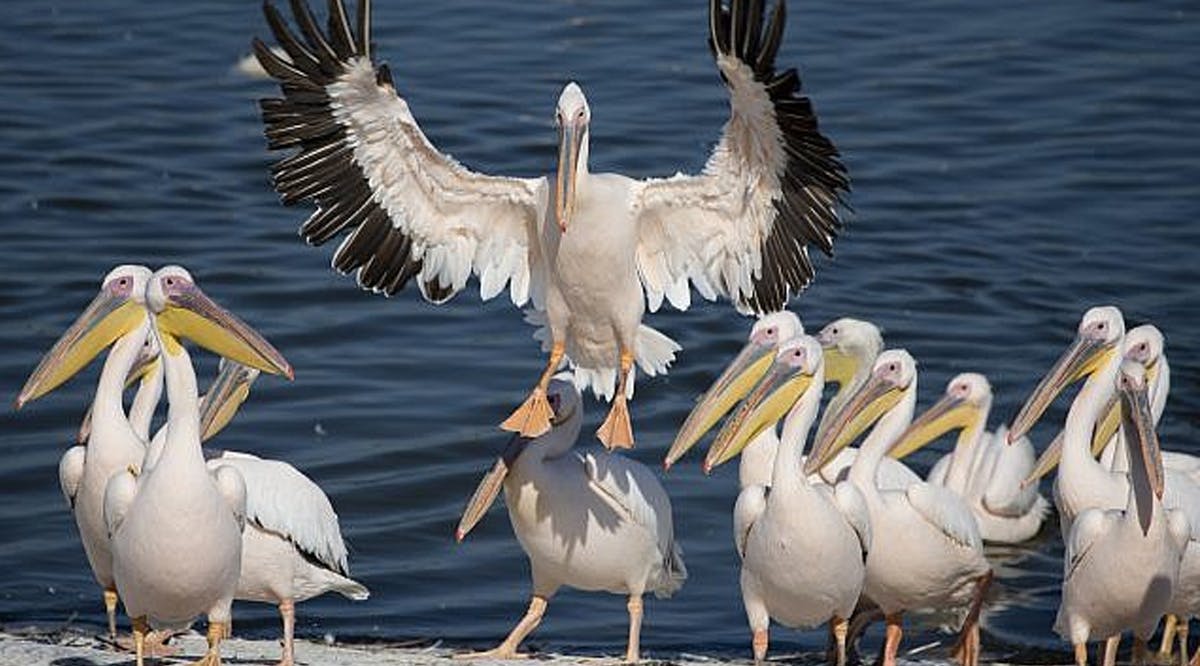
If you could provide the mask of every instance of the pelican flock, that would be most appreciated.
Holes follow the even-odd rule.
[[[592,111],[581,85],[568,81],[555,103],[556,166],[549,176],[522,179],[474,172],[434,147],[373,49],[370,0],[349,13],[341,0],[328,0],[322,26],[304,0],[289,0],[292,23],[268,0],[262,9],[275,45],[253,39],[254,55],[281,93],[259,104],[269,150],[289,152],[271,168],[274,186],[285,205],[315,205],[299,231],[314,246],[341,237],[331,263],[366,289],[392,296],[411,281],[432,304],[445,303],[476,278],[483,301],[507,291],[549,356],[526,399],[499,426],[512,435],[467,502],[455,534],[461,543],[502,493],[516,540],[528,557],[533,588],[526,612],[498,646],[463,659],[515,659],[561,587],[621,595],[626,600],[626,663],[641,660],[644,595],[672,596],[688,579],[681,543],[699,537],[676,523],[664,476],[713,430],[718,431],[700,463],[706,475],[739,458],[731,522],[741,598],[756,664],[769,656],[771,622],[798,630],[828,626],[830,660],[840,666],[872,617],[885,619],[880,663],[896,666],[905,623],[931,615],[958,633],[952,657],[964,666],[979,664],[990,589],[1006,579],[986,542],[1010,545],[1053,538],[1038,480],[1056,469],[1052,493],[1065,553],[1056,631],[1085,666],[1090,642],[1104,642],[1103,662],[1113,665],[1122,634],[1134,635],[1133,662],[1147,662],[1147,642],[1165,619],[1161,656],[1171,658],[1177,635],[1180,666],[1200,666],[1189,644],[1189,621],[1200,614],[1200,455],[1161,448],[1156,429],[1172,388],[1164,333],[1151,323],[1127,330],[1122,311],[1106,304],[1085,311],[1070,346],[1037,384],[1012,421],[988,430],[995,395],[987,376],[958,372],[933,404],[918,414],[918,360],[864,318],[840,316],[811,336],[789,302],[815,277],[810,248],[830,254],[841,229],[850,180],[838,150],[822,132],[796,70],[777,66],[786,20],[784,0],[709,0],[708,41],[731,113],[700,174],[643,179],[589,171]],[[292,366],[262,335],[206,295],[186,268],[124,264],[110,270],[95,297],[42,358],[15,399],[17,409],[53,391],[108,351],[76,444],[60,457],[57,474],[105,608],[107,634],[117,646],[118,609],[129,618],[136,661],[203,615],[207,621],[203,666],[221,664],[221,643],[231,632],[234,599],[274,604],[282,623],[281,666],[295,665],[296,604],[331,591],[361,602],[371,593],[350,574],[340,520],[324,490],[289,462],[202,446],[234,419],[260,372],[293,378]],[[694,292],[708,300],[727,298],[741,315],[755,315],[744,345],[698,399],[665,449],[661,473],[625,454],[635,441],[629,406],[637,373],[665,374],[682,347],[642,321],[665,303],[687,310]],[[1069,385],[1081,382],[1057,437],[1036,455],[1030,432]],[[217,378],[201,396],[188,344],[221,357]],[[927,471],[901,461],[955,431],[955,445]],[[584,436],[584,390],[612,403],[594,435]],[[166,420],[152,433],[164,398]]]

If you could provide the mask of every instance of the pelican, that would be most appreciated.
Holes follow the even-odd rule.
[[[1034,448],[1028,438],[1022,438],[1011,446],[1007,445],[1004,427],[994,433],[985,431],[993,397],[991,386],[986,377],[976,373],[961,373],[950,380],[943,398],[913,422],[893,447],[891,455],[901,458],[922,447],[949,431],[961,429],[954,451],[940,458],[928,475],[927,481],[948,488],[965,500],[974,514],[983,540],[1002,543],[1019,543],[1036,536],[1051,505],[1031,486],[1022,486],[1022,482],[1033,468],[1035,460]]]
[[[326,494],[310,479],[287,462],[259,458],[246,452],[204,450],[207,466],[215,473],[220,466],[231,466],[241,473],[246,487],[246,525],[242,533],[242,559],[235,600],[273,603],[279,609],[285,634],[280,666],[294,664],[294,630],[295,604],[329,592],[337,592],[350,599],[360,601],[369,598],[369,589],[349,577],[347,550],[341,534],[337,516]],[[199,402],[201,441],[210,440],[232,420],[261,371],[223,358],[217,376]],[[125,383],[140,383],[128,416],[131,427],[145,439],[161,391],[163,374],[159,346],[149,337]],[[164,426],[155,435],[141,464],[143,471],[153,468],[162,454],[168,432]],[[90,419],[85,419],[80,438],[85,439]]]
[[[184,335],[222,355],[245,360],[262,369],[291,377],[292,370],[284,358],[255,332],[207,298],[184,269],[170,265],[155,272],[148,285],[146,302],[153,314],[142,330],[156,337],[161,349],[169,410],[162,456],[152,468],[119,472],[108,481],[104,501],[104,513],[112,541],[114,576],[127,613],[133,620],[137,664],[142,665],[145,634],[149,626],[168,628],[184,627],[202,612],[208,618],[208,650],[198,664],[213,666],[220,664],[220,643],[229,626],[231,605],[240,573],[242,532],[246,508],[245,486],[240,472],[227,464],[210,471],[201,452],[196,382],[189,355],[180,340]]]
[[[246,524],[242,534],[241,566],[234,599],[270,603],[278,607],[283,627],[283,645],[280,666],[291,666],[294,662],[295,605],[329,592],[336,592],[351,600],[360,601],[369,598],[369,589],[350,578],[346,546],[342,538],[338,518],[329,499],[317,484],[289,463],[235,451],[206,451],[207,466],[214,472],[222,466],[233,467],[243,476],[246,492]],[[236,413],[260,370],[222,358],[218,375],[199,403],[201,439],[207,441],[225,427]],[[152,450],[161,451],[167,431],[161,428],[152,445]]]
[[[16,400],[17,408],[51,391],[79,371],[87,361],[111,345],[112,349],[103,366],[90,413],[95,415],[89,446],[72,446],[62,457],[59,464],[60,487],[71,508],[93,576],[102,589],[110,639],[115,641],[118,597],[112,569],[112,552],[103,513],[104,486],[113,474],[132,465],[140,465],[145,452],[144,433],[140,436],[126,418],[122,398],[126,377],[137,362],[149,329],[144,312],[145,291],[152,272],[144,266],[122,265],[113,269],[105,276],[99,293],[45,356],[29,378]],[[132,408],[144,414],[148,411],[144,400]]]
[[[868,321],[847,317],[843,317],[829,323],[815,336],[824,348],[827,384],[837,384],[837,391],[827,405],[819,423],[816,438],[820,439],[835,415],[843,409],[850,398],[869,378],[874,361],[885,348],[881,332],[876,325]]]
[[[1094,637],[1115,638],[1126,629],[1132,629],[1136,638],[1134,663],[1144,663],[1144,646],[1169,604],[1179,573],[1180,560],[1190,534],[1188,519],[1180,510],[1163,511],[1164,474],[1149,408],[1144,367],[1128,360],[1121,365],[1118,378],[1126,438],[1133,441],[1129,447],[1131,471],[1124,509],[1084,509],[1072,524],[1066,542],[1066,556],[1062,598],[1054,629],[1074,646],[1077,666],[1087,665],[1087,642]],[[1094,385],[1081,390],[1071,407],[1065,429],[1066,449],[1087,448],[1091,428],[1103,406]]]
[[[746,344],[707,391],[702,395],[679,431],[664,460],[664,469],[668,470],[709,430],[749,392],[768,370],[777,351],[781,345],[804,333],[803,325],[797,315],[787,311],[781,311],[760,317],[752,327]],[[742,449],[739,470],[739,488],[754,485],[770,486],[774,457],[779,442],[774,428],[766,428]]]
[[[905,351],[897,349],[883,351],[873,364],[870,377],[834,418],[807,458],[803,473],[810,474],[821,467],[862,430],[874,423],[843,483],[853,483],[868,507],[872,537],[866,560],[864,595],[877,604],[884,614],[887,626],[883,665],[895,666],[901,633],[902,613],[908,610],[968,607],[955,655],[963,665],[973,666],[979,659],[979,613],[992,573],[982,551],[982,540],[974,517],[966,503],[952,491],[934,484],[917,481],[903,490],[885,489],[876,483],[878,466],[912,418],[916,397],[917,377],[915,360]]]
[[[738,553],[742,558],[741,583],[742,597],[751,629],[755,663],[765,662],[772,618],[786,626],[809,628],[828,621],[836,643],[836,664],[845,664],[848,621],[861,594],[865,572],[864,557],[870,547],[871,537],[868,512],[860,493],[850,484],[840,484],[834,493],[825,484],[813,484],[800,475],[802,446],[819,408],[824,379],[821,344],[805,335],[781,346],[771,368],[718,436],[708,456],[717,464],[739,453],[755,436],[755,429],[773,426],[787,412],[769,489],[759,484],[742,488],[735,510],[735,536]]]
[[[554,414],[552,431],[532,440],[516,433],[495,465],[482,480],[465,510],[456,535],[460,542],[484,514],[502,488],[514,532],[530,560],[534,591],[526,614],[499,647],[466,657],[505,659],[518,657],[518,645],[540,623],[549,600],[562,585],[628,595],[629,633],[626,662],[638,662],[643,593],[650,592],[665,598],[680,588],[687,576],[680,550],[673,536],[671,504],[663,488],[648,467],[608,452],[582,453],[572,450],[582,426],[582,400],[571,380],[561,377],[550,383],[547,396]]]
[[[1065,430],[1060,444],[1044,453],[1034,476],[1059,464],[1060,469],[1053,487],[1064,539],[1069,536],[1072,522],[1085,509],[1124,510],[1129,492],[1129,474],[1110,470],[1093,457],[1101,445],[1116,436],[1117,460],[1127,460],[1129,453],[1118,432],[1106,429],[1105,424],[1114,422],[1110,417],[1118,369],[1123,361],[1139,362],[1152,385],[1166,389],[1155,376],[1163,371],[1155,361],[1161,356],[1162,338],[1156,329],[1140,327],[1126,335],[1123,316],[1116,307],[1102,306],[1089,309],[1081,319],[1076,339],[1030,396],[1014,421],[1008,437],[1021,436],[1030,429],[1055,397],[1071,383],[1086,376],[1083,391],[1096,396],[1091,411],[1092,423],[1101,423],[1089,446],[1088,439],[1067,440]],[[1171,614],[1185,619],[1180,628],[1180,639],[1186,655],[1187,619],[1194,616],[1200,606],[1200,536],[1198,532],[1186,544],[1176,594],[1170,605]],[[1189,525],[1200,525],[1200,488],[1187,471],[1164,467],[1164,506],[1180,510],[1187,516]],[[1152,397],[1151,418],[1165,401]],[[1115,651],[1115,638],[1108,646]]]
[[[361,0],[354,26],[340,1],[330,2],[329,31],[324,35],[303,2],[291,3],[303,42],[269,2],[264,7],[268,25],[288,58],[276,57],[260,39],[252,47],[266,71],[280,82],[283,98],[263,100],[262,113],[270,149],[297,151],[273,166],[274,183],[285,205],[312,200],[318,208],[300,228],[307,243],[321,244],[349,229],[332,262],[340,272],[355,271],[361,287],[391,295],[413,278],[427,301],[444,303],[478,275],[482,299],[494,297],[508,285],[512,303],[545,311],[551,340],[548,364],[528,398],[501,426],[531,438],[551,428],[545,388],[562,362],[587,371],[575,377],[614,377],[601,391],[613,404],[597,435],[609,449],[634,445],[627,403],[635,362],[648,374],[666,369],[677,345],[639,325],[647,305],[653,312],[666,300],[681,310],[690,305],[689,281],[704,298],[728,297],[740,312],[766,313],[781,309],[814,275],[809,245],[829,253],[841,226],[840,209],[850,182],[835,146],[818,131],[817,118],[794,69],[776,71],[775,60],[786,22],[783,0],[766,16],[761,0],[710,1],[709,40],[721,78],[730,92],[731,116],[701,175],[642,180],[588,171],[590,108],[581,87],[572,81],[562,89],[555,111],[559,148],[556,174],[539,178],[496,177],[471,171],[437,149],[424,134],[394,84],[389,68],[372,61],[369,0]]]

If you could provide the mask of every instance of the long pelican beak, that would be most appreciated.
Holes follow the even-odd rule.
[[[823,345],[823,359],[825,371],[825,384],[846,385],[852,380],[858,369],[859,360],[844,352],[834,345]]]
[[[1070,385],[1083,378],[1092,374],[1116,352],[1116,345],[1093,339],[1082,337],[1077,337],[1037,386],[1025,403],[1011,425],[1008,434],[1008,443],[1011,444],[1027,434],[1057,396]]]
[[[125,385],[126,390],[141,380],[148,374],[162,363],[156,348],[152,353],[143,349],[127,375]],[[92,409],[90,405],[84,416],[77,434],[77,444],[83,444],[89,440],[92,416]]]
[[[738,354],[733,361],[703,395],[690,413],[679,431],[664,460],[664,469],[668,469],[676,462],[741,399],[755,386],[771,366],[775,351],[773,346],[750,342]]]
[[[293,379],[294,373],[288,361],[265,339],[241,320],[208,298],[195,284],[188,283],[167,293],[165,307],[156,316],[159,331],[167,336],[164,342],[169,353],[173,338],[185,337],[214,353],[252,368]]]
[[[960,397],[946,395],[916,419],[909,426],[892,445],[888,454],[892,458],[901,459],[922,448],[942,435],[950,431],[968,428],[976,424],[980,416],[980,407]]]
[[[53,390],[77,373],[103,350],[144,322],[147,312],[144,306],[133,299],[131,294],[123,294],[105,287],[92,301],[84,311],[44,356],[25,384],[15,401],[15,407],[19,409],[29,402]]]
[[[581,146],[588,129],[585,123],[574,121],[565,121],[560,129],[559,152],[554,203],[555,219],[562,233],[566,233],[570,221],[574,213]]]
[[[1121,403],[1122,423],[1129,444],[1131,476],[1141,475],[1157,499],[1161,500],[1164,492],[1164,472],[1160,449],[1149,401],[1147,387],[1142,368],[1128,361],[1125,366],[1133,366],[1136,374],[1126,374],[1126,367],[1121,369],[1123,376],[1118,391]],[[1143,533],[1148,531],[1150,519],[1149,511],[1144,511],[1142,503],[1137,502]]]
[[[250,387],[257,375],[256,371],[236,362],[223,360],[217,377],[201,401],[200,408],[200,421],[201,441],[207,441],[223,429],[230,422],[249,395]]]
[[[503,486],[503,482],[516,460],[534,440],[521,436],[518,432],[511,439],[502,453],[493,466],[482,478],[468,502],[455,533],[456,540],[460,543],[482,518],[498,496]]]
[[[773,427],[795,404],[813,384],[814,376],[800,369],[776,362],[753,389],[745,400],[728,420],[710,447],[703,464],[703,470],[706,475],[714,468],[732,459],[737,455],[766,428]]]
[[[1091,447],[1091,453],[1094,457],[1100,455],[1119,427],[1121,414],[1118,400],[1115,396],[1108,401],[1103,410],[1104,415],[1095,427]],[[1060,431],[1039,457],[1029,475],[1022,481],[1021,488],[1023,489],[1035,483],[1055,469],[1061,460],[1064,434]]]
[[[807,476],[817,472],[835,458],[837,454],[898,403],[903,395],[903,389],[873,374],[870,379],[859,389],[814,445],[812,451],[807,458],[803,472]]]

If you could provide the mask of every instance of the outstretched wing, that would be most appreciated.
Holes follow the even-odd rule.
[[[639,222],[637,262],[652,311],[666,298],[680,310],[689,306],[688,279],[706,299],[727,295],[739,310],[761,313],[779,310],[811,281],[815,273],[807,250],[812,244],[829,254],[842,222],[838,214],[850,181],[835,146],[820,133],[811,101],[801,94],[801,81],[795,69],[776,72],[775,57],[782,38],[785,19],[784,0],[778,0],[768,20],[764,20],[763,0],[733,0],[727,10],[720,0],[710,0],[710,42],[721,76],[730,91],[731,116],[701,175],[650,180],[641,183],[634,199]]]
[[[291,8],[303,39],[295,35],[269,0],[263,7],[267,21],[286,58],[276,55],[261,40],[255,39],[252,48],[265,70],[279,82],[284,97],[260,101],[270,149],[299,151],[273,165],[274,185],[286,205],[313,200],[318,208],[301,226],[301,236],[315,246],[349,230],[334,256],[333,267],[344,274],[356,270],[360,286],[390,296],[415,277],[422,294],[430,301],[442,303],[463,288],[471,275],[479,275],[481,296],[488,300],[509,285],[512,302],[522,306],[531,296],[531,268],[537,266],[537,224],[544,208],[546,179],[523,179],[488,176],[472,172],[439,151],[427,139],[396,90],[386,65],[375,66],[370,57],[370,1],[360,0],[355,30],[340,0],[330,0],[328,33],[323,35],[304,0],[291,0]]]

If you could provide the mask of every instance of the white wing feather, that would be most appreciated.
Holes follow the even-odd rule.
[[[743,487],[736,500],[733,514],[734,524],[734,536],[735,546],[739,557],[744,559],[747,541],[755,523],[766,507],[766,499],[770,489],[765,486],[754,484]]]
[[[1096,539],[1115,524],[1119,512],[1096,509],[1087,509],[1078,515],[1072,525],[1065,543],[1064,566],[1064,579],[1070,578],[1078,567],[1085,559]]]
[[[119,530],[131,505],[135,499],[138,489],[137,479],[130,470],[121,470],[113,475],[107,482],[104,495],[103,514],[107,531],[110,537]]]
[[[607,498],[621,514],[634,523],[643,527],[655,538],[659,551],[665,555],[669,554],[673,540],[673,525],[670,500],[659,481],[648,468],[641,464],[618,455],[602,452],[588,452],[579,454],[584,463],[589,480],[594,488]]]
[[[245,453],[227,452],[208,462],[210,469],[223,465],[235,468],[245,480],[246,494],[246,515],[249,520],[288,539],[300,549],[339,574],[348,575],[347,550],[341,535],[337,516],[327,496],[313,481],[292,466],[282,461],[262,459]]]
[[[60,459],[58,470],[60,488],[71,509],[73,510],[78,489],[83,476],[87,447],[80,445],[69,448]]]
[[[855,531],[859,539],[862,552],[866,553],[870,551],[872,540],[872,534],[868,508],[866,502],[861,493],[853,483],[839,483],[834,487],[833,500],[839,511]]]
[[[1006,443],[1007,431],[1002,429],[993,435],[985,434],[985,440],[988,450],[986,459],[975,472],[975,476],[984,486],[982,494],[982,504],[990,513],[1004,517],[1019,518],[1033,510],[1040,496],[1036,484],[1022,488],[1022,482],[1033,470],[1037,458],[1029,438],[1022,438],[1011,445]]]
[[[957,544],[975,549],[982,548],[982,541],[975,517],[963,500],[951,490],[930,483],[920,482],[908,486],[904,493],[911,507],[925,520],[949,539]]]

